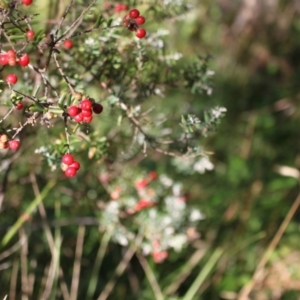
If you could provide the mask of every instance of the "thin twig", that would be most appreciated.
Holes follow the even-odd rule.
[[[42,219],[42,225],[45,232],[46,237],[49,247],[51,254],[53,255],[54,244],[54,240],[49,226],[47,223],[47,217],[45,208],[42,202],[38,204],[38,208],[40,215]],[[37,197],[40,195],[40,191],[38,186],[35,174],[32,172],[30,172],[30,178],[31,182],[35,197]]]
[[[59,271],[59,276],[61,280],[60,281],[60,286],[63,297],[64,300],[69,300],[70,298],[70,294],[67,286],[65,281],[62,279],[64,279],[64,275],[61,267]]]
[[[50,266],[49,273],[50,275],[53,280],[51,285],[51,281],[47,280],[46,287],[44,292],[44,296],[46,296],[50,295],[52,285],[55,278],[56,271],[56,267],[58,263],[59,259],[59,255],[57,250],[56,249],[54,240],[50,227],[48,222],[47,224],[47,216],[45,208],[42,202],[38,204],[38,209],[42,219],[42,225],[45,232],[50,251],[52,255],[52,263]],[[69,299],[69,293],[67,289],[67,287],[64,280],[63,271],[60,266],[59,274],[60,276],[61,285],[63,293],[64,299]],[[40,191],[37,182],[35,174],[31,172],[30,174],[30,178],[35,196],[36,197],[40,196]],[[61,243],[60,239],[58,242]]]
[[[96,1],[97,0],[93,0],[90,5],[83,10],[81,14],[73,23],[59,38],[55,40],[55,43],[59,42],[61,40],[65,37],[72,35],[72,34],[79,26],[83,18],[83,17],[89,9],[93,6]],[[70,35],[69,33],[70,31]]]
[[[16,259],[13,264],[11,275],[10,286],[9,295],[9,299],[16,299],[16,290],[18,274],[19,265],[19,261]]]
[[[23,228],[20,228],[19,232],[20,236],[21,239],[25,239],[27,241],[22,245],[20,253],[21,269],[21,286],[22,294],[21,299],[24,300],[28,300],[27,292],[28,284],[28,271],[27,267],[28,261],[27,263],[28,247],[27,238],[25,234],[25,232]]]
[[[0,254],[0,261],[8,257],[18,250],[26,241],[27,238],[24,236],[22,237],[11,247],[5,251]]]
[[[34,258],[30,263],[31,269],[31,273],[28,274],[28,286],[27,288],[28,296],[31,297],[30,299],[32,299],[32,294],[33,292],[34,286],[36,275],[36,274],[34,271],[37,265],[37,262]]]
[[[57,249],[57,247],[54,247],[53,252],[52,258],[48,271],[44,292],[42,297],[40,298],[43,299],[49,299],[52,289],[55,278],[57,267],[59,259],[59,252]],[[58,240],[59,246],[60,247],[61,242],[62,241]]]
[[[238,296],[237,300],[246,300],[250,299],[249,296],[255,284],[262,278],[263,274],[263,270],[265,266],[269,260],[272,254],[277,246],[285,231],[292,219],[300,205],[300,194],[299,194],[288,212],[286,216],[275,235],[271,241],[267,249],[264,253],[256,268],[254,273],[250,281],[243,287]]]
[[[74,2],[74,0],[71,0],[64,13],[58,26],[55,32],[55,37],[57,36],[60,29],[63,23],[66,18],[67,14],[69,13],[70,9]]]
[[[129,262],[136,251],[138,246],[140,245],[143,239],[143,235],[140,231],[137,236],[135,240],[135,243],[130,246],[126,252],[123,258],[120,262],[116,269],[114,276],[110,279],[97,299],[98,300],[106,300],[112,291],[116,283],[117,279],[124,271],[125,270],[128,263]]]
[[[162,292],[160,287],[152,270],[147,261],[143,255],[137,252],[136,254],[139,261],[142,267],[143,268],[150,285],[152,289],[156,300],[163,300],[165,299]]]
[[[52,255],[52,258],[50,266],[48,272],[47,281],[46,279],[45,289],[43,294],[42,299],[48,299],[50,295],[55,277],[57,263],[59,259],[59,255],[58,254],[55,246],[53,237],[49,226],[46,222],[47,218],[46,211],[42,202],[38,204],[38,209],[43,221],[43,228],[45,232],[50,251]],[[35,174],[31,172],[30,177],[35,196],[38,197],[40,194]]]
[[[171,295],[175,293],[183,282],[184,282],[191,273],[194,267],[199,264],[200,261],[206,253],[208,247],[202,247],[204,248],[197,249],[187,262],[182,269],[178,271],[172,282],[163,292],[167,295]]]
[[[122,25],[118,24],[120,25],[114,25],[109,27],[99,28],[92,28],[84,31],[76,32],[69,37],[70,38],[76,37],[85,34],[97,31],[101,31],[110,29],[115,28],[122,27]]]
[[[60,65],[57,58],[57,53],[55,52],[54,51],[53,55],[56,65],[61,75],[64,79],[68,86],[71,93],[72,94],[76,93],[75,92],[73,87],[71,83],[68,78],[64,73],[61,66]]]
[[[4,115],[6,116],[2,116],[4,117],[0,120],[0,125],[12,112],[13,110],[14,112],[15,107],[13,107]]]
[[[98,274],[101,267],[102,262],[107,249],[108,244],[112,235],[112,233],[107,227],[102,238],[94,264],[94,265],[89,283],[86,300],[87,299],[92,299],[94,295],[97,285],[98,278],[97,274]]]
[[[85,226],[79,226],[77,239],[74,264],[72,280],[71,284],[70,295],[70,300],[76,300],[78,291],[80,273],[81,265],[81,259],[82,255],[84,238],[85,230]]]

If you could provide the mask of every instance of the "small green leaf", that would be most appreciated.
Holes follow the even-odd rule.
[[[112,23],[113,19],[111,18],[112,19],[108,20],[107,25],[107,27],[110,27]]]
[[[62,114],[64,112],[61,108],[55,107],[49,107],[48,110],[50,112],[52,112],[56,114]]]
[[[62,93],[58,101],[59,106],[60,105],[64,105],[65,100],[67,95],[66,93]]]
[[[102,16],[101,14],[97,19],[94,25],[94,28],[99,28],[104,21],[103,17]]]

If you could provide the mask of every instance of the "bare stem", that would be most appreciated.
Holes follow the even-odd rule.
[[[136,251],[138,246],[140,245],[143,239],[143,234],[139,233],[135,239],[135,243],[130,246],[126,252],[123,258],[120,262],[116,269],[114,276],[111,278],[104,288],[104,289],[97,299],[100,300],[106,300],[112,291],[116,283],[117,278],[123,273],[127,265]]]
[[[79,226],[77,239],[74,264],[73,270],[73,274],[71,286],[70,295],[70,300],[76,300],[78,291],[80,273],[81,265],[81,259],[82,255],[84,238],[85,230],[85,226]]]

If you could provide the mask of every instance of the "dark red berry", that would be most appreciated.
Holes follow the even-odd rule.
[[[65,175],[68,177],[74,177],[76,175],[77,171],[77,169],[73,167],[69,166],[65,171]]]
[[[129,11],[129,14],[130,18],[134,18],[134,19],[138,17],[140,14],[140,13],[137,9],[133,9]]]
[[[67,111],[68,113],[71,117],[75,117],[77,115],[81,112],[81,110],[78,106],[72,105],[74,106],[70,106]]]
[[[20,144],[21,143],[17,140],[12,140],[8,142],[8,145],[11,150],[17,150],[19,148]]]
[[[139,28],[136,32],[136,36],[139,38],[144,38],[146,35],[146,30],[142,28]]]
[[[22,102],[20,102],[15,105],[15,106],[17,110],[21,110],[25,107],[24,106]]]
[[[68,154],[63,155],[62,159],[62,163],[67,164],[65,165],[70,165],[74,163],[74,158],[72,154],[66,153]]]
[[[145,21],[145,17],[141,16],[139,16],[136,18],[136,22],[139,26],[140,25],[144,24],[146,20]]]
[[[26,33],[27,40],[28,38],[30,40],[34,38],[35,34],[36,33],[32,30],[28,30]]]
[[[93,106],[93,112],[96,114],[100,114],[103,110],[103,106],[99,103],[94,103]]]
[[[28,65],[30,61],[30,59],[28,55],[29,54],[26,54],[22,55],[19,59],[19,61],[18,61],[20,65],[24,67]]]
[[[16,84],[18,80],[18,77],[14,74],[8,74],[6,77],[6,82],[13,85],[14,84]]]
[[[89,99],[86,99],[82,100],[80,104],[80,108],[83,110],[91,110],[93,105],[92,101],[89,100]]]

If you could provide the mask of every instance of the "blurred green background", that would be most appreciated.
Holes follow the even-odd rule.
[[[169,46],[186,55],[211,55],[210,68],[215,71],[212,95],[189,99],[180,91],[167,94],[166,110],[190,104],[190,112],[196,113],[216,105],[227,107],[227,113],[216,132],[201,140],[205,148],[214,154],[209,157],[215,168],[203,174],[186,174],[175,169],[168,158],[160,156],[154,158],[150,165],[161,174],[170,174],[189,191],[189,203],[198,207],[207,217],[196,227],[201,236],[180,253],[170,253],[170,257],[162,264],[155,264],[149,259],[148,265],[151,269],[146,277],[138,259],[134,256],[128,267],[118,280],[108,299],[182,299],[237,299],[241,290],[247,283],[252,282],[250,299],[280,299],[293,300],[300,299],[300,258],[299,225],[300,215],[298,207],[300,158],[299,154],[300,102],[300,6],[297,0],[278,0],[260,1],[256,0],[218,1],[203,0],[192,2],[193,8],[181,18],[153,24],[153,29],[161,26],[170,29]],[[86,291],[99,246],[99,235],[96,218],[89,219],[85,216],[94,216],[94,208],[90,201],[105,194],[93,195],[99,184],[94,162],[87,160],[84,167],[89,171],[70,183],[67,179],[54,189],[46,200],[47,218],[52,221],[58,213],[73,224],[53,229],[53,234],[63,236],[63,247],[56,245],[61,250],[63,257],[61,264],[65,272],[64,276],[67,286],[71,285],[78,227],[74,218],[84,216],[91,224],[81,234],[85,235],[78,299],[85,299]],[[4,297],[12,287],[11,274],[23,265],[22,257],[28,256],[29,269],[33,270],[37,287],[34,294],[40,296],[40,289],[47,284],[42,282],[43,275],[49,272],[48,265],[52,258],[47,245],[47,229],[39,224],[31,233],[31,242],[23,255],[15,254],[12,260],[0,260],[0,297]],[[6,208],[9,214],[1,216],[5,228],[11,224],[11,220],[17,218],[27,205],[26,199],[33,199],[36,192],[32,188],[32,173],[39,174],[49,171],[49,177],[53,177],[47,166],[31,157],[27,160],[16,160],[8,178],[9,187],[5,193]],[[99,293],[112,276],[126,251],[120,246],[110,243],[99,274],[93,279],[98,281],[95,295]],[[262,276],[256,280],[254,274],[268,248],[270,255],[263,266]],[[47,185],[42,176],[38,175],[36,179],[41,187]],[[65,299],[59,293],[51,299]],[[279,230],[281,223],[285,225],[282,236]],[[139,168],[149,170],[149,162]],[[278,237],[278,243],[270,244],[274,237]],[[19,286],[22,279],[18,278],[15,284]],[[190,298],[191,288],[196,290]],[[105,245],[105,235],[100,239]],[[21,299],[20,289],[16,298]],[[165,294],[162,298],[159,289]],[[22,239],[22,230],[18,233]]]

